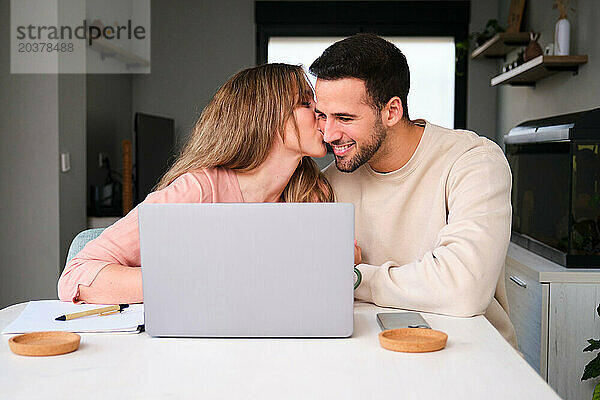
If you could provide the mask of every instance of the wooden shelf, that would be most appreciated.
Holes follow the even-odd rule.
[[[112,57],[126,64],[127,69],[131,68],[144,67],[150,66],[150,61],[143,58],[131,52],[111,43],[105,39],[95,39],[89,47],[94,50],[100,53],[102,59],[108,57]]]
[[[587,55],[565,56],[547,56],[541,55],[507,72],[497,76],[491,79],[491,86],[495,86],[505,84],[509,84],[515,86],[535,86],[535,82],[546,77],[562,71],[568,71],[577,72],[579,65],[585,64],[588,58]]]
[[[499,58],[503,57],[512,50],[518,47],[523,46],[528,44],[530,39],[530,34],[527,32],[518,32],[516,33],[499,33],[478,47],[472,52],[471,56],[472,60],[484,57],[489,58]]]

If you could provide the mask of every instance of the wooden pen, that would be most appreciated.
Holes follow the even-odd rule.
[[[71,314],[65,314],[54,319],[60,321],[64,321],[86,316],[94,315],[103,313],[116,311],[121,312],[126,308],[129,307],[129,304],[118,304],[120,305],[115,305],[101,308],[97,309],[89,310]]]

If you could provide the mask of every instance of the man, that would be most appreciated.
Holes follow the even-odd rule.
[[[509,318],[504,279],[504,262],[510,236],[511,222],[510,192],[511,188],[510,168],[502,151],[495,143],[472,132],[442,128],[422,120],[410,121],[408,111],[409,71],[405,56],[392,44],[373,34],[358,34],[331,45],[311,66],[309,71],[316,76],[316,111],[320,129],[335,153],[335,166],[329,165],[325,173],[333,187],[338,201],[355,203],[357,244],[362,248],[362,261],[357,267],[362,272],[362,282],[355,291],[356,298],[384,306],[465,317],[483,314],[515,348],[516,336]]]

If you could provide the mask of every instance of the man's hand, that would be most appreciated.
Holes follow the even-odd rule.
[[[363,263],[362,262],[362,255],[361,248],[357,245],[357,241],[355,239],[354,256],[354,263],[355,265]]]

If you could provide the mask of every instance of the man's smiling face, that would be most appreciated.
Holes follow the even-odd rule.
[[[353,78],[346,78],[335,80],[327,80],[317,79],[315,88],[317,101],[316,110],[319,128],[323,132],[324,140],[332,146],[335,155],[336,165],[341,172],[352,172],[369,160],[376,154],[386,137],[386,131],[381,121],[380,113],[375,112],[374,108],[369,104],[364,81]]]

